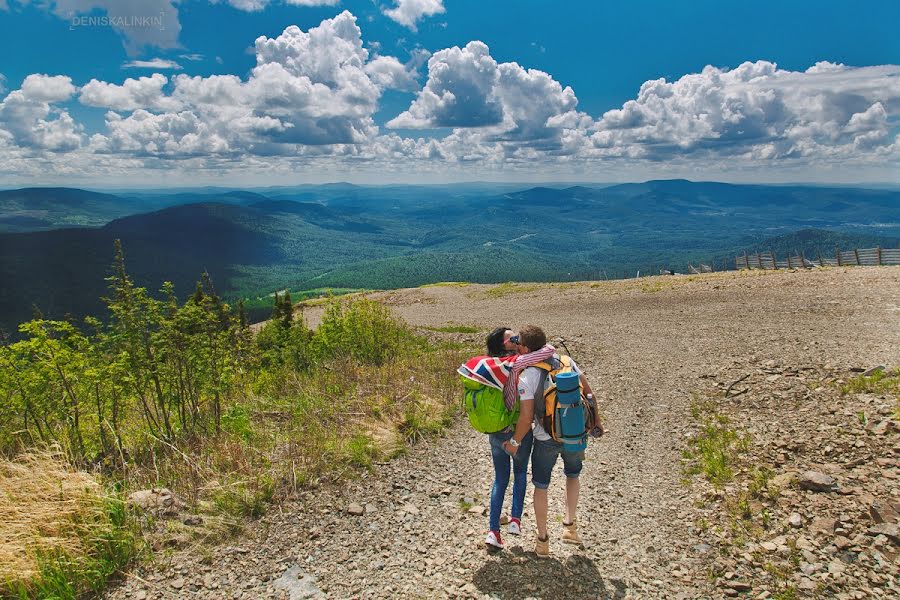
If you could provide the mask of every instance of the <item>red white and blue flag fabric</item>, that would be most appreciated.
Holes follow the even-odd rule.
[[[471,358],[458,368],[458,373],[462,376],[493,388],[502,390],[509,376],[512,364],[518,359],[520,355],[513,355],[504,357],[478,356]]]
[[[546,360],[553,356],[556,349],[550,345],[546,345],[542,348],[534,352],[522,355],[514,355],[503,357],[479,356],[470,359],[460,366],[458,373],[464,377],[494,388],[504,390],[504,400],[507,410],[513,410],[517,399],[517,390],[519,375],[523,369]]]

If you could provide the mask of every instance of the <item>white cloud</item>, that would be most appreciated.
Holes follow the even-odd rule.
[[[201,61],[205,58],[202,54],[196,53],[192,53],[188,54],[182,54],[178,56],[184,60],[193,61]]]
[[[586,128],[592,120],[576,111],[577,99],[571,87],[564,87],[545,72],[524,68],[513,62],[499,64],[491,57],[489,49],[483,42],[472,41],[463,48],[455,47],[435,52],[428,61],[428,81],[408,109],[386,124],[393,128],[480,128],[485,140],[540,146],[546,150],[559,151],[561,137],[567,128]]]
[[[31,74],[23,82],[20,89],[10,92],[0,104],[0,131],[5,131],[8,137],[20,147],[37,150],[47,150],[64,152],[76,149],[81,145],[81,126],[75,123],[67,111],[56,108],[52,105],[66,101],[75,93],[76,89],[69,77]]]
[[[174,61],[160,58],[155,58],[148,60],[135,60],[124,63],[122,68],[158,69],[167,70],[182,70],[182,66]]]
[[[621,109],[607,111],[596,124],[591,142],[604,155],[635,156],[656,160],[693,154],[706,154],[718,156],[742,156],[757,159],[812,157],[832,158],[838,154],[852,155],[864,147],[891,146],[887,115],[900,113],[900,66],[852,68],[822,61],[804,72],[781,70],[772,62],[747,62],[732,70],[708,66],[701,73],[689,74],[672,83],[662,79],[644,82],[636,99],[626,102]]]
[[[365,71],[375,84],[384,89],[393,89],[414,92],[419,89],[415,71],[402,63],[394,57],[388,56],[378,56],[365,65]]]
[[[500,100],[494,92],[499,78],[498,64],[490,55],[489,48],[482,42],[472,41],[463,48],[455,47],[439,51],[432,55],[428,63],[428,81],[409,109],[388,123],[388,127],[405,128],[461,127],[477,127],[500,124],[503,119],[503,108]]]
[[[273,0],[225,0],[226,3],[234,8],[248,12],[254,12],[264,10],[269,4],[273,3]],[[317,6],[333,6],[339,4],[340,0],[284,0],[285,3],[289,5],[310,7]],[[214,4],[217,0],[211,0]]]
[[[306,31],[292,25],[276,38],[260,37],[254,42],[257,64],[246,81],[232,75],[197,76],[177,75],[171,81],[171,96],[161,94],[166,81],[163,75],[126,81],[122,86],[93,81],[84,87],[82,103],[135,112],[127,117],[110,112],[107,116],[108,135],[99,133],[92,140],[92,147],[101,152],[132,152],[161,157],[200,156],[205,149],[214,154],[248,153],[264,155],[297,154],[300,146],[364,144],[378,133],[372,118],[384,87],[409,87],[415,82],[395,58],[381,57],[370,63],[354,16],[346,11]]]
[[[414,31],[417,31],[417,22],[425,17],[445,13],[445,9],[443,5],[443,0],[395,0],[396,4],[396,8],[383,10],[383,14],[398,23],[405,26]]]
[[[120,85],[103,82],[93,79],[81,88],[79,99],[82,104],[95,107],[107,108],[118,111],[133,111],[139,109],[148,109],[162,111],[180,109],[180,102],[164,95],[163,88],[168,82],[168,78],[158,72],[149,77],[141,77],[137,79],[128,78]]]

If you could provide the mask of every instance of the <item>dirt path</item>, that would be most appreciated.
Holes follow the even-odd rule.
[[[559,543],[563,485],[560,471],[551,485],[551,560],[539,561],[533,555],[534,531],[528,502],[525,534],[520,538],[506,537],[510,551],[488,556],[482,546],[487,516],[460,508],[464,498],[484,508],[493,475],[486,440],[460,422],[446,437],[421,443],[404,456],[341,488],[310,491],[304,497],[276,509],[248,529],[246,538],[213,549],[205,561],[186,553],[138,573],[109,595],[114,598],[167,597],[234,598],[287,597],[277,581],[292,564],[316,580],[302,592],[307,578],[295,586],[292,598],[314,597],[316,588],[334,598],[544,597],[548,598],[699,597],[712,593],[702,574],[706,558],[693,528],[691,490],[682,483],[681,453],[690,422],[691,393],[701,387],[701,379],[752,362],[775,359],[794,365],[900,365],[900,268],[885,267],[760,274],[730,274],[555,286],[439,286],[379,294],[411,325],[435,327],[461,323],[483,329],[539,323],[551,337],[562,336],[591,381],[605,411],[608,434],[588,448],[579,513],[586,545],[581,551]],[[363,516],[346,515],[350,502],[367,508]],[[306,318],[314,323],[318,315],[309,310]]]

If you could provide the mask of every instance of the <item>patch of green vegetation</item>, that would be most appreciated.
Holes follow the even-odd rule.
[[[485,296],[495,299],[501,298],[512,294],[521,293],[526,293],[536,291],[542,288],[543,286],[535,284],[523,284],[511,282],[506,282],[492,287],[484,292]]]
[[[420,288],[441,287],[467,287],[472,284],[468,282],[438,282],[426,284],[419,286]]]
[[[691,439],[683,455],[690,463],[687,469],[689,474],[701,474],[715,486],[720,487],[731,481],[734,476],[734,467],[741,453],[745,451],[749,442],[749,437],[741,434],[731,426],[730,420],[716,410],[715,404],[711,401],[696,402],[692,408],[692,416],[702,425],[699,434]]]
[[[894,395],[896,400],[900,401],[900,368],[888,370],[879,370],[868,376],[860,375],[851,379],[844,385],[840,388],[842,394],[857,393],[868,393],[882,395]]]
[[[264,515],[269,504],[273,500],[275,492],[275,483],[269,476],[261,476],[247,481],[237,481],[221,487],[215,494],[213,498],[213,504],[220,513],[235,517],[241,517],[258,518]]]
[[[371,470],[374,462],[380,457],[380,452],[373,439],[369,436],[359,432],[346,441],[346,454],[348,462],[352,465],[364,469]]]

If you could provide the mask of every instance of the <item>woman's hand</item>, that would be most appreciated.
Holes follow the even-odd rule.
[[[510,455],[515,456],[520,446],[514,446],[508,441],[504,441],[503,446],[504,450]]]

